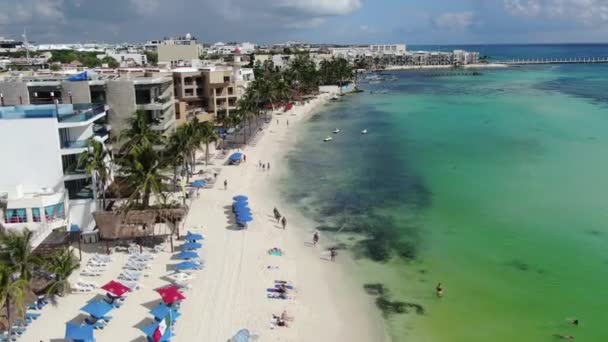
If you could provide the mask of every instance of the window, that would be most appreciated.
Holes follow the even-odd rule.
[[[6,209],[5,214],[5,222],[8,223],[25,223],[27,222],[27,218],[26,209]]]
[[[57,220],[61,220],[65,219],[65,212],[64,203],[57,203],[59,204],[48,206],[44,208],[46,220],[47,222],[51,222]]]
[[[230,82],[230,76],[224,76],[224,82],[226,83]]]
[[[33,222],[41,222],[40,208],[32,208],[32,212]]]
[[[194,96],[194,89],[185,89],[185,96]]]

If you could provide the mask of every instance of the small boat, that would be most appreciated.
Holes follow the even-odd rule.
[[[361,131],[361,134],[367,134],[368,130],[367,132],[367,129],[365,129]]]
[[[334,140],[333,139],[333,138],[329,136],[327,137],[322,141],[327,142]]]
[[[340,133],[340,129],[336,128],[333,132],[335,134]]]

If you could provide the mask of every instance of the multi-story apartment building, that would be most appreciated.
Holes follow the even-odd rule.
[[[202,121],[212,120],[219,115],[230,115],[230,112],[236,110],[238,100],[244,95],[249,83],[254,79],[253,70],[248,68],[240,68],[238,57],[233,65],[221,66],[211,66],[196,68],[179,68],[173,70],[173,79],[175,86],[176,108],[176,117],[179,123],[196,116]]]
[[[78,164],[79,155],[86,151],[88,138],[93,138],[104,143],[110,135],[117,136],[125,127],[128,119],[137,109],[146,112],[153,123],[152,128],[165,135],[172,132],[175,123],[173,81],[169,74],[155,73],[120,74],[114,73],[109,76],[98,76],[69,80],[64,77],[48,76],[14,77],[0,81],[0,147],[0,157],[3,163],[0,173],[0,222],[6,229],[20,229],[27,227],[35,232],[35,244],[40,243],[53,229],[75,225],[86,232],[95,228],[92,214],[96,209],[93,180],[85,174]]]
[[[370,45],[369,48],[370,51],[375,54],[391,54],[400,55],[405,54],[406,50],[406,45],[404,44],[391,44],[389,45]]]
[[[89,103],[69,103],[59,104],[61,97],[56,97],[53,104],[46,104],[7,106],[0,107],[0,154],[3,166],[0,172],[0,223],[6,230],[27,228],[34,232],[33,246],[39,245],[54,229],[77,227],[87,232],[94,228],[94,223],[91,213],[96,210],[93,191],[93,181],[78,165],[78,156],[86,150],[87,140],[92,138],[102,142],[108,140],[110,127],[106,122],[108,105]],[[42,101],[42,93],[31,100]],[[10,95],[7,100],[14,103],[14,98]]]
[[[158,53],[158,62],[163,63],[168,63],[173,66],[188,64],[193,60],[198,60],[203,52],[203,48],[196,39],[187,33],[185,37],[181,37],[166,39],[155,45]]]

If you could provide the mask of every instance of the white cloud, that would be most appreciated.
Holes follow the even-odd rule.
[[[159,9],[160,1],[161,0],[129,0],[131,4],[137,12],[138,13],[142,15],[148,15],[154,13]]]
[[[586,25],[592,25],[602,23],[608,23],[608,0],[504,0],[504,4],[506,9],[513,14],[518,15],[546,17],[567,20],[575,20]]]
[[[225,0],[213,3],[219,10],[226,20],[237,21],[264,21],[265,23],[281,27],[296,28],[316,27],[330,17],[346,15],[358,9],[362,6],[361,0],[259,0],[255,1],[249,0]]]
[[[433,23],[436,28],[441,29],[458,30],[460,31],[465,30],[470,27],[473,23],[473,13],[469,11],[465,11],[463,12],[449,12],[443,13],[437,17],[433,19]]]
[[[2,15],[0,15],[0,25],[21,24],[27,24],[32,21],[35,20],[42,23],[54,22],[58,23],[64,21],[64,15],[62,9],[64,0],[22,0],[18,1],[12,0],[0,0],[0,9],[2,9]]]

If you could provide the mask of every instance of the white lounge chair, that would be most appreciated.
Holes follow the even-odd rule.
[[[72,293],[82,294],[83,293],[89,293],[93,291],[94,289],[94,288],[86,286],[82,286],[81,284],[77,283],[72,283],[70,287]]]
[[[128,263],[123,266],[123,269],[127,270],[136,271],[143,271],[149,268],[149,266],[144,264],[132,263]]]
[[[94,254],[91,258],[91,259],[99,262],[103,262],[108,263],[112,261],[113,260],[111,256],[110,255]]]
[[[93,269],[86,267],[88,268],[83,269],[80,274],[84,276],[99,276],[104,272],[102,271],[97,269]]]
[[[88,265],[95,267],[102,268],[104,268],[108,266],[108,264],[103,262],[95,261],[97,260],[90,259],[87,264]]]
[[[141,289],[144,287],[138,281],[126,280],[122,280],[121,283],[127,287],[132,291],[139,289]]]

